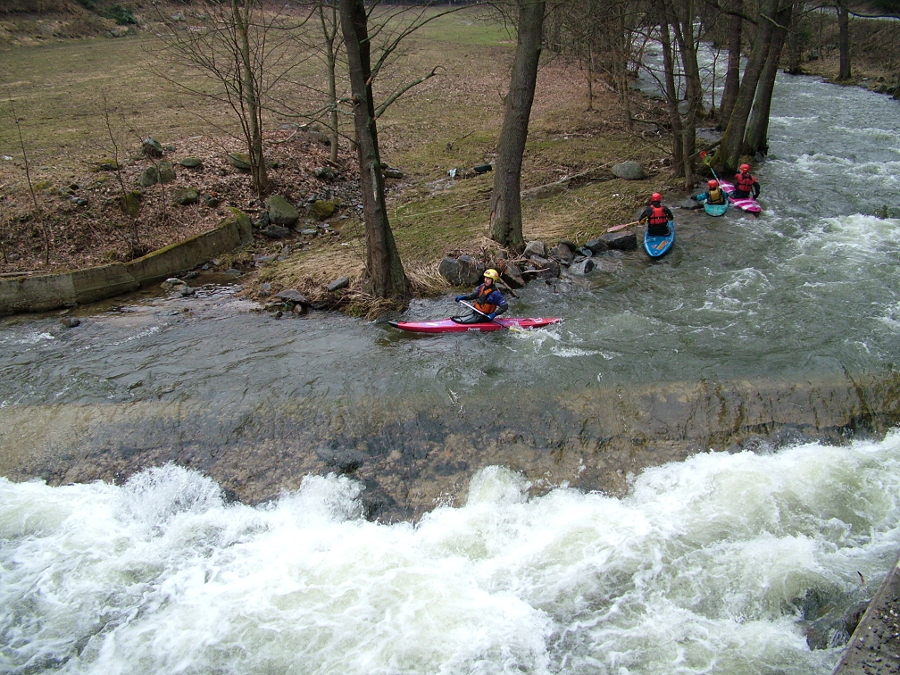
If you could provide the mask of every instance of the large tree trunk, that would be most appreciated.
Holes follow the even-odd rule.
[[[253,66],[249,36],[252,1],[246,0],[243,4],[237,0],[232,0],[232,16],[236,32],[236,40],[240,57],[242,103],[246,106],[246,114],[242,119],[246,121],[244,130],[249,152],[252,182],[257,196],[262,197],[268,188],[268,180],[263,148],[261,106],[256,76]]]
[[[712,161],[716,169],[724,174],[735,171],[740,162],[741,155],[744,150],[744,139],[747,123],[757,88],[768,54],[774,28],[773,20],[776,16],[779,0],[763,0],[760,10],[759,24],[756,35],[740,86],[735,105],[723,135],[718,151]]]
[[[521,199],[521,170],[536,82],[541,49],[545,4],[544,0],[518,0],[518,31],[517,48],[512,70],[509,91],[505,100],[505,115],[499,141],[491,203],[490,224],[491,239],[510,249],[523,251],[525,244],[522,228]]]
[[[367,244],[367,269],[370,279],[372,294],[380,298],[407,301],[411,295],[409,282],[405,274],[388,220],[384,192],[384,180],[380,158],[371,86],[371,68],[370,45],[367,27],[367,17],[363,0],[340,0],[340,16],[347,54],[353,102],[354,117]]]
[[[839,35],[839,67],[838,80],[849,80],[851,75],[850,39],[849,30],[849,12],[843,1],[837,4]]]
[[[729,16],[728,37],[727,39],[729,54],[724,86],[719,115],[719,128],[724,128],[727,124],[735,104],[740,84],[741,49],[742,33],[742,18],[740,14],[743,10],[743,0],[732,0],[727,7],[735,13]]]
[[[664,65],[664,80],[666,95],[666,101],[672,132],[672,165],[677,175],[682,175],[685,156],[682,121],[679,109],[679,97],[674,74],[675,62],[670,30],[668,4],[666,0],[659,0],[657,4],[662,19],[660,23],[660,40],[662,48]]]
[[[702,85],[699,66],[697,59],[697,45],[695,41],[693,28],[697,11],[693,0],[679,0],[673,5],[678,20],[674,24],[685,80],[685,98],[687,109],[682,120],[682,163],[679,175],[683,176],[685,189],[690,190],[695,181],[692,157],[696,146],[696,128],[698,120],[702,115],[703,102],[702,95]]]
[[[777,24],[773,32],[770,48],[757,90],[755,99],[745,135],[745,143],[749,152],[767,154],[768,148],[768,127],[770,116],[772,99],[780,58],[792,17],[793,3],[789,3],[776,14],[775,20]]]

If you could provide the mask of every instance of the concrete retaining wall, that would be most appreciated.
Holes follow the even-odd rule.
[[[18,313],[46,311],[95,301],[137,290],[196,267],[218,254],[235,249],[252,241],[252,226],[248,215],[236,209],[231,209],[232,213],[221,221],[216,228],[128,263],[117,263],[65,273],[37,276],[25,276],[0,279],[0,316]]]

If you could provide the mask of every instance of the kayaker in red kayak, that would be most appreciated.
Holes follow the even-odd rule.
[[[742,164],[740,167],[740,173],[736,174],[734,180],[735,188],[731,195],[734,198],[746,198],[751,196],[755,199],[758,198],[760,191],[760,186],[755,176],[750,173],[750,168],[749,164]]]
[[[452,319],[458,323],[471,324],[488,322],[492,321],[498,316],[507,311],[508,307],[507,301],[502,293],[495,285],[501,280],[498,272],[493,269],[487,269],[483,275],[483,282],[470,294],[457,296],[454,301],[459,302],[463,300],[474,300],[474,306],[479,312],[471,312],[465,316]]]

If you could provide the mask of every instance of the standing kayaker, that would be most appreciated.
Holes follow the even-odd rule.
[[[745,163],[739,166],[740,173],[735,175],[735,188],[731,196],[735,198],[746,198],[752,196],[755,200],[760,192],[760,186],[755,176],[750,173],[750,165]]]
[[[488,269],[484,272],[482,283],[470,294],[457,296],[454,301],[471,300],[478,312],[471,311],[468,315],[453,319],[458,323],[482,323],[491,321],[508,310],[508,304],[503,294],[497,287],[500,277],[499,273],[493,269]]]
[[[727,203],[727,197],[725,193],[721,188],[717,180],[713,179],[709,180],[707,185],[708,189],[707,192],[697,195],[692,195],[691,199],[700,203],[705,202],[712,205],[721,205]]]
[[[650,206],[643,211],[639,217],[638,222],[647,224],[647,236],[669,236],[669,229],[668,222],[674,220],[674,216],[671,210],[666,206],[662,205],[662,197],[660,193],[654,193],[651,195]]]

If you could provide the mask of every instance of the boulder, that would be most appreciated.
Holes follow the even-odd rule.
[[[267,211],[270,223],[280,226],[289,227],[293,227],[299,219],[299,212],[287,199],[280,195],[273,195],[266,202]]]
[[[524,255],[527,257],[535,256],[546,257],[547,253],[545,244],[541,241],[530,241],[526,246],[524,250]]]
[[[237,169],[243,171],[249,171],[251,168],[250,156],[246,153],[228,153],[228,159],[232,166]]]
[[[444,257],[439,266],[439,272],[452,286],[471,286],[480,282],[485,267],[470,256],[466,255],[462,255],[457,258],[449,257]]]
[[[156,139],[149,137],[142,142],[141,150],[143,155],[154,158],[163,157],[163,149],[160,143]]]
[[[610,249],[621,250],[633,250],[637,248],[637,238],[635,233],[630,231],[618,231],[620,232],[608,233],[601,236],[601,239],[605,240]]]
[[[321,200],[317,199],[310,204],[309,209],[312,216],[319,220],[324,220],[333,216],[340,204],[335,200]]]
[[[585,275],[593,271],[595,264],[592,258],[586,258],[573,263],[568,270],[570,274],[579,275]]]
[[[614,165],[611,170],[616,177],[626,180],[641,180],[646,177],[646,173],[640,163],[635,161],[627,161]]]
[[[571,264],[574,259],[574,250],[568,246],[561,242],[547,253],[549,256],[560,263],[560,264],[567,265]]]
[[[179,164],[186,168],[198,168],[202,167],[202,160],[198,158],[192,157],[187,157],[180,160]]]
[[[593,255],[610,249],[610,243],[602,237],[587,241],[584,245],[584,247],[590,250]]]
[[[334,281],[327,286],[327,292],[334,292],[341,289],[346,288],[349,286],[350,281],[349,277],[344,276]]]
[[[173,191],[172,198],[173,203],[180,205],[191,205],[197,203],[199,200],[199,192],[194,188],[188,187],[186,188],[179,188]]]
[[[158,182],[164,184],[173,182],[176,178],[176,174],[174,166],[170,161],[163,161],[158,163],[157,170],[158,168]]]

